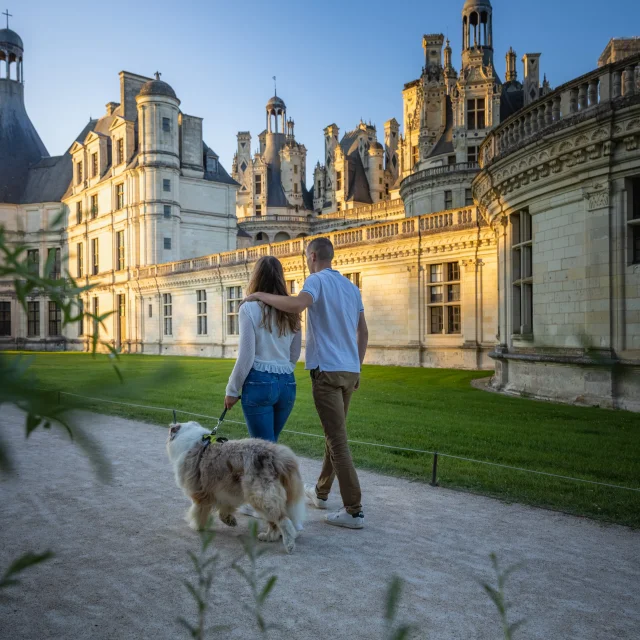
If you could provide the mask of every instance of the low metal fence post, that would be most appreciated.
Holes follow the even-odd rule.
[[[437,470],[438,456],[438,452],[436,451],[433,456],[432,475],[430,485],[434,487],[438,486],[437,479]]]

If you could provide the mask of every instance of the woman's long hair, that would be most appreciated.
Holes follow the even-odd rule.
[[[282,265],[278,259],[272,256],[263,256],[257,262],[252,273],[247,290],[247,295],[258,292],[288,296]],[[288,330],[292,332],[300,331],[301,325],[301,317],[299,313],[289,313],[278,310],[266,304],[262,304],[262,318],[261,325],[271,332],[273,316],[275,318],[279,336],[284,335]]]

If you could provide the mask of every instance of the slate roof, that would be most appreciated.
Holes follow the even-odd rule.
[[[347,164],[349,181],[346,200],[369,204],[373,202],[371,197],[369,184],[359,151],[359,142],[360,138],[365,132],[358,128],[345,133],[340,142],[340,146],[345,155],[345,161]]]
[[[453,153],[455,151],[453,143],[453,113],[452,104],[449,94],[446,97],[446,116],[445,129],[440,137],[430,152],[427,157],[433,157],[445,154]]]
[[[500,121],[502,122],[524,106],[524,91],[521,84],[517,82],[512,83],[510,82],[503,85],[500,104]]]
[[[29,169],[39,163],[44,158],[48,158],[49,154],[33,125],[26,111],[24,103],[24,86],[16,81],[6,80],[0,80],[0,202],[20,204],[27,184]]]
[[[239,183],[232,178],[221,164],[216,153],[203,141],[203,156],[204,154],[203,164],[206,168],[206,157],[210,152],[218,158],[217,165],[217,169],[215,172],[211,171],[205,171],[204,176],[205,180],[227,184],[239,186]]]

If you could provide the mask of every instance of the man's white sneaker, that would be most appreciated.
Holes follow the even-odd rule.
[[[319,499],[316,493],[315,485],[311,484],[305,484],[304,487],[305,494],[308,499],[317,509],[326,510],[327,508],[327,500]]]
[[[349,514],[344,507],[340,511],[326,515],[326,520],[328,524],[354,529],[362,529],[364,526],[364,515],[362,511],[356,514]]]

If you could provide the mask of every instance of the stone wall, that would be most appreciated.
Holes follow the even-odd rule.
[[[495,387],[508,392],[530,394],[541,398],[640,410],[640,259],[633,243],[640,213],[637,184],[640,179],[640,87],[635,86],[635,67],[640,64],[640,55],[619,64],[611,64],[562,87],[524,109],[495,129],[481,149],[482,171],[474,182],[474,196],[487,220],[498,233],[499,346],[494,354],[496,365]],[[531,219],[531,237],[522,237],[522,221]],[[530,251],[530,267],[520,260]],[[526,288],[531,287],[532,299],[527,303]]]

